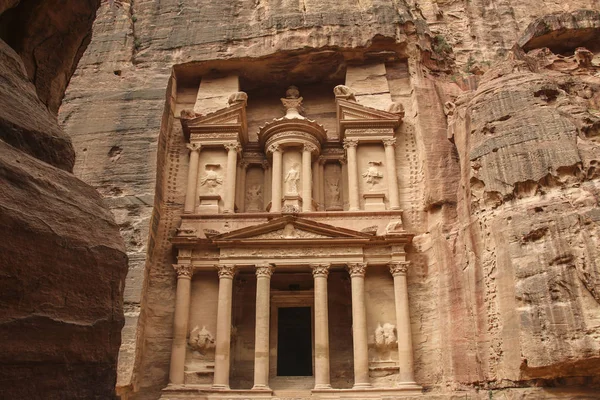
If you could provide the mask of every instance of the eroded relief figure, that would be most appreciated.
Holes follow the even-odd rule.
[[[262,209],[263,199],[262,188],[260,184],[252,184],[249,188],[246,194],[246,211],[259,211]]]
[[[294,163],[290,169],[287,173],[284,180],[286,184],[286,195],[298,195],[298,183],[300,179],[300,174],[298,169],[300,164]]]
[[[327,203],[332,206],[337,206],[341,203],[340,183],[338,178],[326,179],[327,189]]]
[[[390,353],[392,349],[394,349],[397,344],[396,329],[394,325],[386,322],[383,326],[379,324],[375,331],[375,345],[380,357],[390,357]]]
[[[384,175],[379,171],[378,166],[381,165],[381,162],[370,161],[369,166],[366,171],[361,175],[365,179],[365,183],[370,186],[370,191],[373,191],[380,182]]]
[[[223,180],[220,175],[216,170],[220,168],[220,164],[206,164],[205,167],[206,171],[204,175],[201,180],[201,185],[206,187],[209,194],[214,194],[218,186],[223,184]]]
[[[196,327],[190,332],[188,343],[190,347],[194,350],[198,352],[202,355],[207,355],[214,352],[215,346],[215,341],[213,335],[207,330],[204,325],[200,330],[198,326],[194,326]]]

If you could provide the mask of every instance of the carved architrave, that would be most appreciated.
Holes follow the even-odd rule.
[[[351,277],[364,277],[366,272],[367,264],[368,263],[348,263],[347,266],[349,273]]]
[[[275,265],[270,263],[266,263],[266,264],[256,266],[256,276],[259,277],[264,277],[271,278],[275,268]]]
[[[230,264],[221,264],[216,267],[218,271],[218,275],[220,279],[233,279],[233,278],[235,274],[235,266]]]
[[[390,272],[393,276],[397,276],[406,275],[410,262],[408,261],[395,261],[388,263],[388,264],[390,271]]]
[[[313,277],[323,277],[327,278],[329,273],[330,264],[311,264],[310,266],[312,270]]]
[[[175,269],[177,276],[178,279],[191,279],[193,274],[193,267],[190,265],[186,265],[174,264],[173,267]]]
[[[312,144],[318,148],[320,148],[320,144],[316,138],[312,134],[296,130],[291,130],[273,134],[267,139],[266,144],[267,149],[276,142],[282,142],[286,139],[295,142],[301,141],[305,144]]]

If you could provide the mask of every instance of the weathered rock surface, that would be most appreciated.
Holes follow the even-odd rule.
[[[127,262],[123,244],[112,216],[98,193],[73,175],[74,152],[70,141],[59,126],[55,114],[73,69],[85,47],[83,42],[89,33],[99,1],[68,1],[69,9],[58,11],[58,2],[38,3],[13,1],[0,5],[0,23],[0,120],[0,263],[0,377],[2,398],[87,399],[114,399],[116,376],[116,361],[123,321],[122,298]]]
[[[197,85],[197,75],[212,70],[249,71],[244,77],[250,87],[268,76],[315,82],[308,65],[330,77],[349,53],[362,63],[372,53],[394,52],[407,60],[408,69],[391,66],[368,77],[387,84],[383,94],[368,86],[359,101],[379,105],[382,97],[403,103],[406,111],[399,147],[405,153],[398,162],[405,225],[417,234],[410,257],[414,267],[409,273],[411,312],[417,381],[430,391],[441,394],[464,389],[554,385],[567,387],[551,394],[530,389],[514,391],[514,398],[570,397],[569,385],[590,386],[597,378],[598,337],[597,226],[597,150],[598,71],[575,59],[541,51],[522,58],[503,61],[518,40],[530,22],[547,13],[599,8],[599,0],[553,1],[528,0],[388,2],[277,2],[139,1],[104,2],[95,25],[95,34],[69,89],[59,118],[71,136],[78,156],[75,174],[99,189],[109,202],[128,244],[130,267],[125,298],[128,320],[120,356],[119,390],[134,398],[155,399],[166,384],[172,331],[175,280],[168,237],[175,233],[182,192],[168,186],[168,177],[184,173],[186,167],[168,159],[183,142],[167,143],[168,132],[177,136],[180,108],[193,108],[197,92],[180,89]],[[577,12],[577,26],[593,26],[594,12]],[[561,54],[574,55],[573,43],[561,47]],[[589,47],[593,67],[598,50]],[[556,23],[556,30],[574,25]]]

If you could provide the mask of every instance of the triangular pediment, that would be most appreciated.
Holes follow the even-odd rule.
[[[251,241],[298,240],[302,241],[311,240],[352,239],[369,240],[372,236],[365,233],[316,222],[308,219],[290,216],[277,218],[263,224],[259,224],[243,228],[213,237],[213,242],[242,241]]]
[[[223,131],[238,132],[242,141],[247,142],[246,104],[246,102],[239,102],[228,107],[223,108],[206,115],[198,116],[194,118],[182,120],[182,124],[184,132],[187,138],[193,133],[211,133]]]
[[[338,118],[340,121],[357,120],[370,120],[387,121],[399,123],[401,119],[399,115],[369,107],[359,104],[359,103],[341,99],[337,99]]]

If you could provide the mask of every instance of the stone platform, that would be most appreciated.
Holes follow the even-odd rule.
[[[200,400],[276,400],[303,400],[307,399],[314,400],[362,399],[377,400],[387,400],[418,397],[422,396],[422,390],[420,386],[416,385],[409,385],[401,387],[391,388],[340,389],[312,390],[221,390],[206,388],[205,386],[181,385],[170,385],[163,390],[161,400],[189,399]]]

